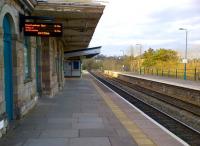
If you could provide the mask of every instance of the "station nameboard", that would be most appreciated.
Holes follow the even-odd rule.
[[[25,22],[24,25],[24,35],[27,36],[33,36],[50,37],[61,37],[62,35],[62,24],[60,23],[39,23]]]

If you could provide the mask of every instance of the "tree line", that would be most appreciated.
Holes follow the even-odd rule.
[[[90,69],[107,70],[126,71],[137,71],[141,68],[159,68],[157,69],[166,68],[183,68],[183,63],[181,63],[181,58],[179,54],[175,51],[171,49],[166,49],[162,48],[154,50],[155,49],[150,48],[147,50],[142,54],[137,56],[130,55],[118,56],[110,56],[108,57],[103,55],[99,55],[94,58],[85,60],[83,62],[83,69],[92,70]],[[200,59],[190,59],[188,65],[190,67],[196,67],[200,65]]]

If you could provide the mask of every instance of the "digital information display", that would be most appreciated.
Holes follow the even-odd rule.
[[[24,25],[24,35],[27,36],[33,36],[50,37],[61,37],[62,35],[62,24],[60,23],[39,23],[25,22]]]

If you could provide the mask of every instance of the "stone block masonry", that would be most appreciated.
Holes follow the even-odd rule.
[[[27,78],[25,78],[25,54],[24,41],[26,36],[20,31],[19,24],[20,20],[19,13],[28,16],[31,12],[30,5],[27,3],[11,0],[1,0],[0,3],[0,137],[5,133],[11,123],[8,119],[8,114],[6,110],[5,88],[4,71],[4,34],[3,21],[6,15],[8,16],[10,23],[11,27],[11,39],[12,61],[12,75],[13,86],[12,84],[13,92],[12,96],[13,102],[12,101],[13,110],[10,112],[14,112],[13,113],[12,121],[16,119],[21,118],[29,112],[37,103],[38,99],[42,95],[52,96],[56,94],[64,85],[64,79],[62,71],[61,62],[56,64],[56,58],[63,61],[63,56],[57,54],[63,54],[63,45],[61,41],[55,38],[47,38],[43,39],[34,37],[30,37],[30,42],[28,46],[30,50],[29,59],[30,76]],[[36,52],[37,47],[40,52],[38,55]],[[40,58],[38,64],[36,63],[36,59]],[[40,90],[38,90],[38,86],[42,86]],[[55,68],[59,68],[59,70],[55,70]],[[36,71],[38,71],[38,75],[37,76]],[[63,80],[57,80],[61,78]],[[26,7],[28,9],[23,9]]]
[[[131,83],[136,84],[140,86],[154,91],[163,94],[170,96],[175,98],[192,104],[200,107],[200,90],[192,89],[189,88],[176,85],[169,84],[157,81],[154,81],[150,79],[144,79],[141,75],[141,79],[139,76],[135,77],[134,76],[121,74],[117,72],[111,71],[105,71],[104,73],[108,75]]]
[[[138,78],[130,77],[122,75],[118,75],[118,78],[141,86],[146,88],[160,93],[163,94],[170,96],[183,101],[196,105],[200,107],[200,91],[198,91],[191,89],[180,87],[175,85],[171,85],[163,83],[147,80]]]

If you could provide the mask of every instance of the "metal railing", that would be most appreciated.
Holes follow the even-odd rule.
[[[184,77],[184,69],[171,69],[173,68],[165,69],[149,68],[144,68],[145,67],[138,69],[137,71],[137,69],[133,72],[143,75],[154,75],[158,76],[169,77],[183,79]],[[187,69],[186,74],[187,80],[191,80],[200,81],[200,68],[194,68],[192,69]]]

